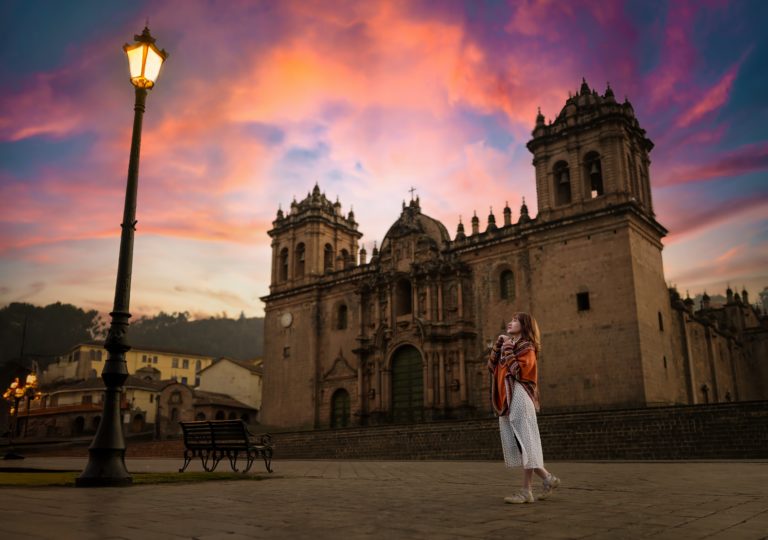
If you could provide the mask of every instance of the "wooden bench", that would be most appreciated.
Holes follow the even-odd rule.
[[[236,463],[241,452],[246,461],[246,465],[243,473],[249,472],[256,457],[263,457],[267,472],[273,472],[271,467],[272,451],[271,434],[253,435],[248,429],[246,424],[241,420],[218,420],[210,421],[179,422],[182,428],[185,448],[184,453],[184,466],[178,470],[183,473],[193,458],[200,457],[204,470],[210,472],[214,471],[220,461],[225,457],[229,459],[232,470],[238,472]]]

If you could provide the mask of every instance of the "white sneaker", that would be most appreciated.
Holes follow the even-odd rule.
[[[561,480],[556,476],[551,474],[548,479],[544,480],[543,484],[542,491],[538,498],[539,500],[543,500],[549,497],[556,488],[561,484]]]
[[[530,489],[529,490],[521,489],[518,493],[504,498],[504,502],[511,504],[532,503],[534,502],[534,498],[532,493]]]

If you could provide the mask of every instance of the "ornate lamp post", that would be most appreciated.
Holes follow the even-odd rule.
[[[141,129],[147,90],[153,88],[162,65],[169,54],[157,48],[146,26],[141,35],[134,35],[135,44],[122,47],[128,56],[131,80],[135,88],[134,118],[120,246],[118,267],[113,310],[110,314],[111,322],[105,344],[108,355],[102,373],[102,378],[106,387],[102,417],[93,441],[89,449],[89,462],[76,482],[76,486],[123,486],[132,484],[132,478],[127,471],[124,460],[125,446],[120,413],[120,401],[123,384],[128,375],[125,353],[130,349],[126,339],[126,333],[130,318],[129,307],[138,177]]]

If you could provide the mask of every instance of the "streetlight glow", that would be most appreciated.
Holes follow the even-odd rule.
[[[168,54],[165,50],[158,49],[154,44],[155,40],[150,34],[149,30],[146,26],[141,35],[134,35],[135,42],[133,45],[125,44],[123,48],[128,57],[131,79],[131,83],[138,88],[152,89],[159,75],[160,69]]]

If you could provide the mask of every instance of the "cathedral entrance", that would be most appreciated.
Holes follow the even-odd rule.
[[[423,398],[423,365],[421,355],[415,347],[407,345],[398,349],[393,356],[391,372],[392,382],[392,402],[391,417],[393,422],[399,423],[424,421]]]
[[[338,389],[333,395],[331,401],[331,427],[334,428],[347,427],[350,422],[350,397],[348,392],[343,389]]]

